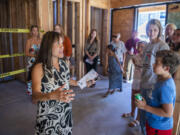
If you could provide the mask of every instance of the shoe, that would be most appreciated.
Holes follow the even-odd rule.
[[[123,79],[123,82],[125,83],[129,82],[127,80]]]
[[[122,89],[118,89],[117,92],[122,92]]]
[[[137,120],[135,120],[131,122],[127,125],[130,127],[136,127],[140,125],[140,122]]]
[[[113,90],[109,93],[114,94],[115,90]]]
[[[94,84],[90,86],[90,88],[94,88],[96,84]]]
[[[103,95],[103,98],[105,98],[112,92],[108,91]]]
[[[121,116],[124,118],[127,118],[132,117],[131,113],[125,113]]]

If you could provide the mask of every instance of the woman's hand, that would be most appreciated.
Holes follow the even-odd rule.
[[[89,87],[96,83],[96,81],[94,80],[90,80],[86,81],[87,88],[88,87]]]
[[[65,85],[63,85],[63,86],[59,88],[52,92],[51,93],[51,99],[57,100],[68,103],[73,100],[74,100],[75,93],[74,95],[73,90],[63,90],[63,89]]]
[[[142,96],[142,101],[137,99],[135,99],[135,103],[138,108],[144,110],[145,110],[145,108],[147,104],[146,105],[146,101]]]
[[[132,61],[135,66],[136,64],[136,62],[134,58],[132,58]]]
[[[124,70],[122,65],[120,65],[120,70],[121,68],[122,73],[124,73]]]
[[[105,66],[105,75],[108,75],[108,66]]]
[[[91,60],[92,62],[94,58],[92,56],[88,58]]]

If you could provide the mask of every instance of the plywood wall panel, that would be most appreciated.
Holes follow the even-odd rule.
[[[31,25],[37,24],[37,17],[36,12],[37,14],[36,6],[37,0],[1,0],[0,3],[1,6],[0,11],[0,16],[1,20],[0,27],[3,28],[22,28],[27,29],[25,28],[30,28]],[[22,53],[24,52],[25,44],[28,36],[27,32],[26,34],[18,33],[0,33],[0,45],[1,51],[0,49],[0,54],[5,54]],[[0,73],[4,73],[16,70],[25,68],[26,66],[24,57],[20,56],[22,57],[6,58],[1,60],[3,65],[3,70],[1,69]],[[15,78],[22,81],[26,81],[25,73],[20,73],[22,74],[15,75]]]
[[[142,4],[153,3],[164,2],[171,1],[169,0],[110,0],[111,2],[111,8],[117,8],[121,7],[130,6]]]
[[[119,33],[120,31],[121,35],[121,40],[125,42],[131,37],[131,34],[133,30],[134,18],[134,9],[125,9],[121,10],[118,10],[113,12],[113,16],[112,20],[113,18],[112,30],[112,34]]]

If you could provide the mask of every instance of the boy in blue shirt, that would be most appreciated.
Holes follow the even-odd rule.
[[[173,122],[173,113],[176,95],[176,88],[172,75],[176,70],[178,66],[180,63],[180,56],[171,51],[167,50],[161,50],[163,51],[158,51],[156,54],[156,60],[153,66],[153,70],[154,72],[158,77],[157,81],[151,94],[147,97],[147,102],[143,97],[142,101],[136,99],[135,102],[137,107],[142,110],[146,111],[146,131],[147,135],[170,135],[172,134]]]

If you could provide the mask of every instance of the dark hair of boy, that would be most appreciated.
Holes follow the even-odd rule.
[[[172,51],[168,50],[161,50],[163,51],[158,51],[156,54],[156,58],[159,57],[157,58],[162,58],[162,62],[163,66],[167,66],[171,69],[169,71],[172,76],[176,71],[178,66],[179,66],[180,62],[180,55]]]
[[[117,51],[116,50],[116,48],[111,44],[110,44],[106,47],[113,52]]]

